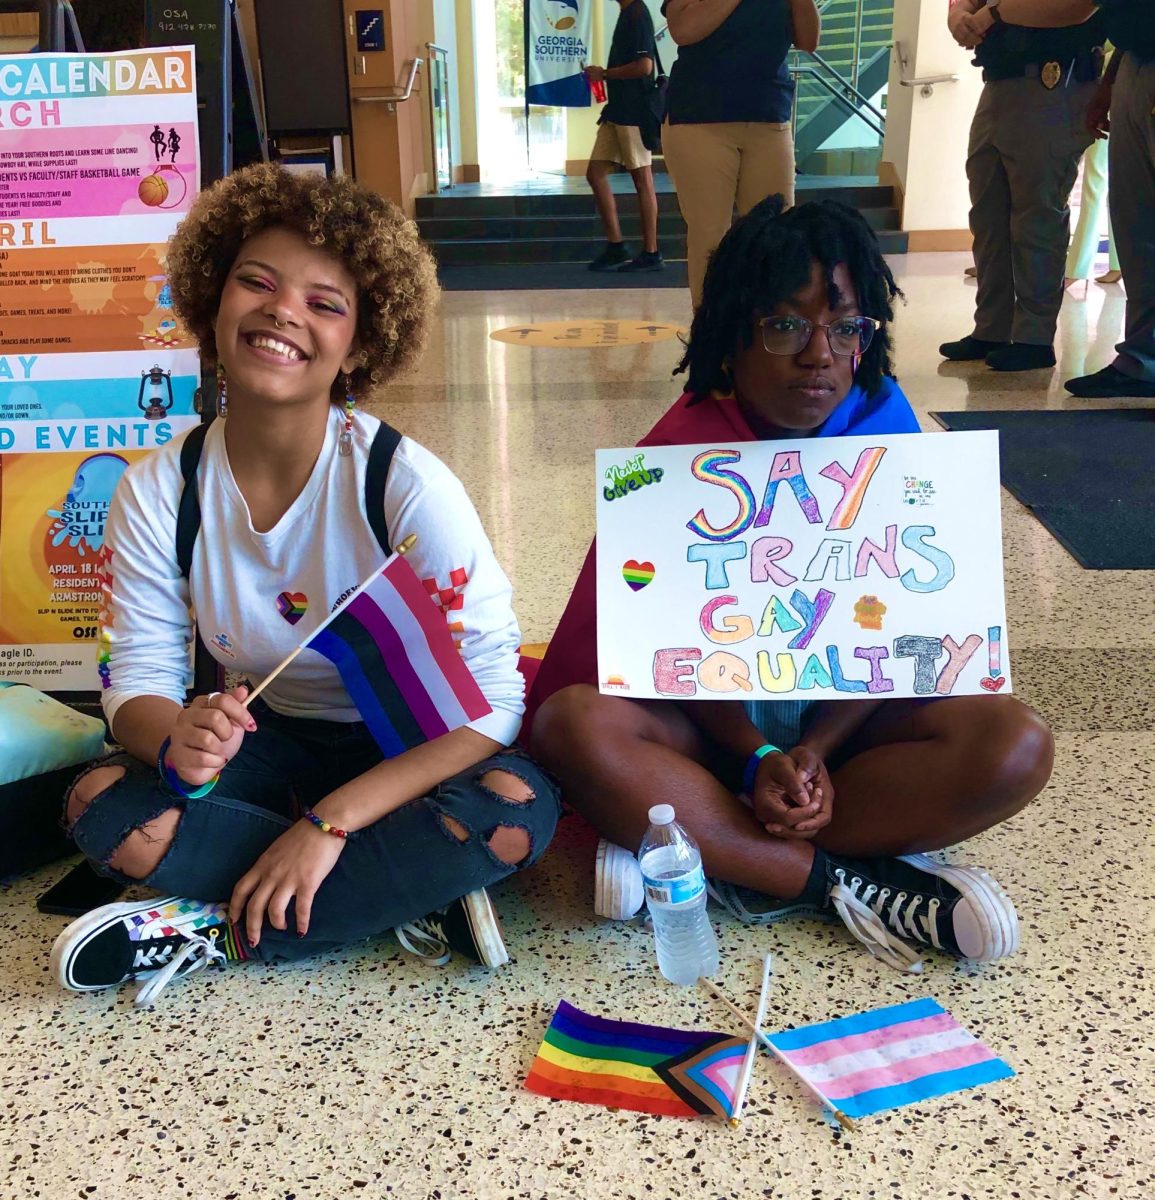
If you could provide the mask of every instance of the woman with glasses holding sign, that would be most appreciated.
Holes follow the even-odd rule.
[[[640,700],[598,693],[594,554],[591,550],[530,696],[533,752],[562,780],[563,794],[608,839],[598,855],[603,916],[629,916],[637,904],[620,904],[639,868],[629,853],[642,840],[650,804],[668,800],[699,844],[715,896],[740,918],[762,924],[800,912],[837,912],[873,954],[905,968],[918,957],[911,943],[982,962],[1000,958],[1018,948],[1018,922],[1011,900],[984,870],[944,866],[921,853],[956,843],[1010,817],[1036,796],[1050,778],[1052,735],[1036,714],[1011,696],[841,700],[836,702]],[[839,202],[818,201],[784,211],[782,197],[771,197],[737,222],[712,257],[681,369],[689,372],[687,390],[639,445],[659,446],[919,432],[917,420],[892,375],[889,328],[897,285],[864,218]]]

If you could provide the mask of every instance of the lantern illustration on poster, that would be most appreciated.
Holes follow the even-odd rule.
[[[174,401],[171,379],[171,371],[165,371],[158,365],[154,365],[150,370],[141,372],[141,381],[138,398],[138,405],[147,420],[162,420],[173,407]]]

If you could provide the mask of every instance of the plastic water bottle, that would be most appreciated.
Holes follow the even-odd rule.
[[[711,976],[717,971],[719,963],[718,950],[714,932],[706,911],[707,897],[704,874],[697,844],[676,821],[673,806],[660,803],[649,810],[650,825],[638,851],[647,905],[653,921],[659,968],[667,980],[681,986],[693,984],[701,976]]]

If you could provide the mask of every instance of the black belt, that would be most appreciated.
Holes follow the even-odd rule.
[[[1101,73],[1103,57],[1102,52],[1097,49],[1070,58],[1003,66],[989,66],[983,68],[983,81],[990,82],[1024,78],[1037,78],[1048,90],[1074,82],[1084,83],[1097,80]]]

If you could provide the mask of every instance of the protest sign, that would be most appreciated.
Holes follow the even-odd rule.
[[[597,561],[599,682],[602,692],[640,698],[837,699],[975,694],[1011,691],[1005,632],[997,433],[975,432],[602,450],[597,453]]]

